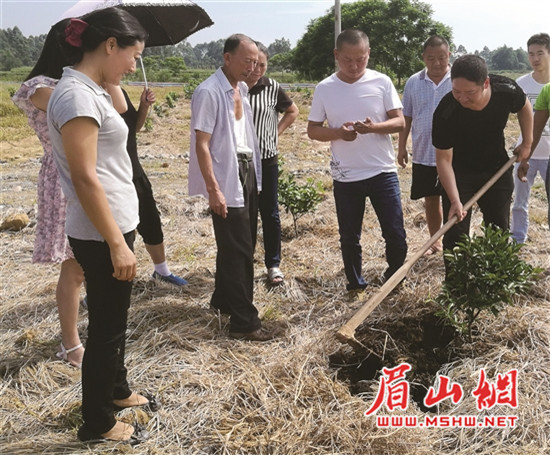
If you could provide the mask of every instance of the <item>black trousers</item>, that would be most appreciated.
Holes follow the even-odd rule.
[[[132,282],[116,280],[112,275],[114,269],[111,261],[109,245],[105,242],[80,240],[68,237],[76,259],[83,269],[87,286],[88,319],[89,317],[88,336],[82,367],[82,410],[84,425],[93,433],[101,434],[110,430],[116,423],[113,410],[113,399],[123,399],[132,395],[127,380],[127,371],[124,365],[126,329]],[[133,250],[135,231],[123,235],[127,244]]]
[[[225,219],[212,212],[212,217],[217,247],[215,283],[215,289],[211,299],[211,305],[222,312],[230,315],[230,331],[237,332],[248,332],[253,331],[261,327],[261,323],[258,317],[258,312],[253,303],[254,270],[253,257],[256,243],[258,216],[258,194],[254,166],[252,160],[239,159],[239,175],[243,188],[245,206],[240,208],[228,208],[228,213]]]
[[[264,263],[266,268],[279,267],[281,260],[281,229],[278,200],[278,182],[279,168],[276,156],[270,159],[262,160],[262,190],[259,196],[259,208],[262,224],[264,243]]]
[[[139,223],[137,227],[137,231],[142,237],[145,244],[150,245],[158,245],[162,243],[164,239],[160,215],[153,193],[151,183],[146,175],[142,174],[141,176],[134,179],[133,182],[138,196],[139,206]]]
[[[478,201],[477,203],[483,215],[483,220],[486,226],[490,224],[505,230],[509,230],[510,212],[511,200],[513,189],[513,184],[512,169],[509,169]],[[494,174],[485,172],[481,173],[463,173],[455,172],[456,183],[461,202],[465,204]],[[469,235],[472,209],[467,212],[466,217],[460,222],[454,225],[443,237],[443,247],[446,249],[452,249],[460,239],[461,234],[465,234]],[[444,223],[448,222],[448,217],[450,206],[450,201],[445,191],[443,191],[442,199]]]

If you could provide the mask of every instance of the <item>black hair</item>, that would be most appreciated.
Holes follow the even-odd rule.
[[[352,45],[357,45],[365,42],[367,49],[369,46],[369,39],[367,35],[362,30],[356,29],[346,29],[339,34],[336,41],[336,48],[340,51],[344,43]]]
[[[443,37],[438,35],[433,35],[427,39],[423,46],[423,52],[425,52],[428,47],[438,47],[444,45],[448,48],[449,48],[449,44],[447,40]]]
[[[456,59],[451,67],[451,79],[459,78],[463,78],[482,86],[488,77],[488,68],[484,59],[477,55],[469,54],[460,57]]]
[[[223,53],[229,53],[234,54],[237,49],[242,41],[246,41],[255,42],[251,38],[246,35],[242,34],[234,34],[227,38],[224,44]]]
[[[56,79],[60,79],[63,71],[63,67],[71,64],[63,49],[62,43],[65,38],[65,29],[69,23],[70,19],[64,19],[53,25],[47,35],[40,55],[35,65],[24,81],[26,81],[40,75]]]
[[[66,54],[76,63],[81,61],[84,53],[95,50],[98,46],[109,38],[114,37],[117,41],[117,45],[121,48],[125,48],[147,40],[148,34],[136,18],[126,11],[120,8],[113,7],[96,10],[81,17],[80,19],[87,23],[88,27],[82,32],[81,37],[82,43],[80,47],[75,47],[67,43],[63,40]]]
[[[550,36],[546,33],[539,33],[532,36],[531,36],[527,42],[527,48],[529,48],[529,46],[533,44],[537,44],[545,46],[548,52],[549,51],[550,53]]]
[[[267,60],[269,61],[269,56],[270,58],[269,52],[265,45],[258,41],[255,42],[255,43],[259,51],[265,55]]]

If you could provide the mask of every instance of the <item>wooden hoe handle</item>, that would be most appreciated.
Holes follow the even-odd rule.
[[[382,285],[378,291],[355,313],[351,319],[336,332],[336,338],[343,343],[347,343],[354,347],[362,345],[355,338],[355,330],[383,300],[403,279],[410,269],[427,250],[457,222],[457,216],[454,215],[412,256]],[[515,155],[510,158],[508,162],[500,168],[494,176],[483,185],[463,207],[465,211],[469,210],[473,205],[513,164],[517,158]]]

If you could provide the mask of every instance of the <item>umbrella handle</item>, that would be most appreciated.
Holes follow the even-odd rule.
[[[145,88],[146,90],[148,89],[148,85],[147,81],[146,74],[144,66],[142,57],[140,56],[139,58],[142,72],[145,84]]]
[[[142,72],[144,80],[145,86],[145,90],[148,90],[148,86],[146,74],[144,66],[142,57],[140,56],[139,58]],[[150,105],[149,110],[147,115],[149,116],[152,110],[152,105],[151,107]]]

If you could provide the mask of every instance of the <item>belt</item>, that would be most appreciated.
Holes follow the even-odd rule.
[[[237,153],[237,156],[238,160],[243,161],[251,162],[253,159],[253,153],[251,152],[247,153]]]
[[[252,152],[248,153],[237,153],[237,158],[239,162],[240,162],[243,169],[242,181],[241,182],[243,186],[243,188],[246,187],[247,182],[249,173],[251,166],[253,169],[253,164],[248,164],[253,162],[253,156]]]

